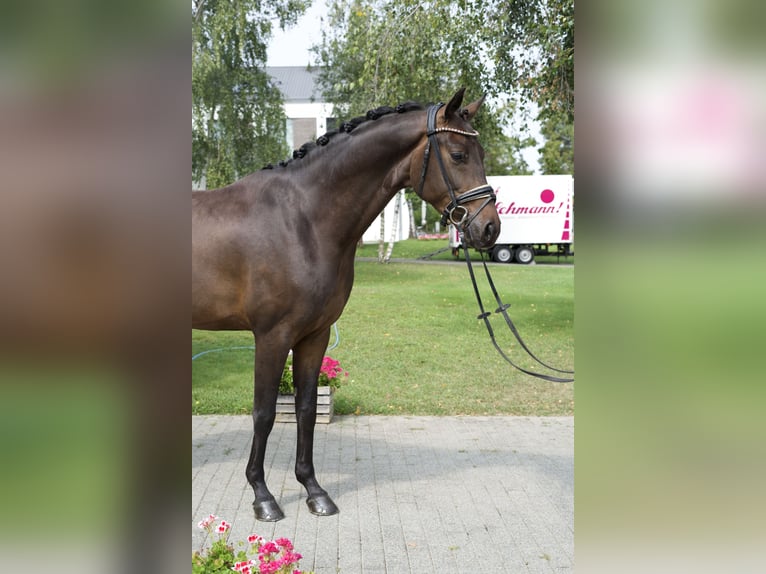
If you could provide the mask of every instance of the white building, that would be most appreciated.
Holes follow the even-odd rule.
[[[337,121],[333,114],[333,104],[322,102],[322,96],[318,84],[318,70],[295,66],[281,66],[279,67],[266,67],[266,72],[272,77],[282,93],[285,103],[285,113],[287,117],[287,141],[291,150],[297,149],[306,142],[316,140],[318,136],[336,128]]]

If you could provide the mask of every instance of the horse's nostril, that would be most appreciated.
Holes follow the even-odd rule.
[[[495,227],[493,223],[489,222],[486,226],[484,232],[484,240],[488,242],[491,241],[494,236]]]

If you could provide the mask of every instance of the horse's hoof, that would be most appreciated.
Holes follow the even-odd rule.
[[[253,504],[256,519],[260,521],[271,522],[275,522],[283,519],[285,516],[281,509],[275,500],[271,499],[270,500],[260,501],[255,501]]]
[[[312,496],[307,499],[307,504],[310,512],[315,515],[320,516],[328,516],[336,514],[340,511],[328,494],[321,494],[319,495]]]

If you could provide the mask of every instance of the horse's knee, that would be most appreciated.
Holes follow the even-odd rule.
[[[310,404],[306,405],[296,405],[296,420],[303,424],[312,426],[315,424],[316,420],[317,409],[316,404]]]
[[[254,431],[257,437],[265,434],[267,437],[273,427],[276,417],[276,409],[253,409],[252,415],[254,426]]]

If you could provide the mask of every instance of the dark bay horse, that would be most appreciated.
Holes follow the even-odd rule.
[[[193,192],[193,225],[192,328],[211,330],[252,330],[256,343],[253,411],[254,437],[245,475],[255,492],[254,511],[258,520],[277,521],[285,516],[265,483],[264,460],[267,440],[274,423],[279,381],[289,350],[293,349],[293,369],[296,392],[297,443],[295,474],[308,493],[307,505],[315,515],[333,515],[339,510],[316,479],[313,461],[313,442],[316,413],[317,379],[332,324],[339,318],[352,290],[356,242],[399,189],[409,186],[461,229],[468,244],[479,249],[492,246],[500,230],[492,188],[487,185],[483,163],[483,150],[470,123],[485,98],[461,108],[464,90],[458,91],[446,105],[425,107],[405,103],[393,108],[379,108],[343,124],[337,133],[326,135],[294,152],[294,160],[249,175],[225,188]]]

